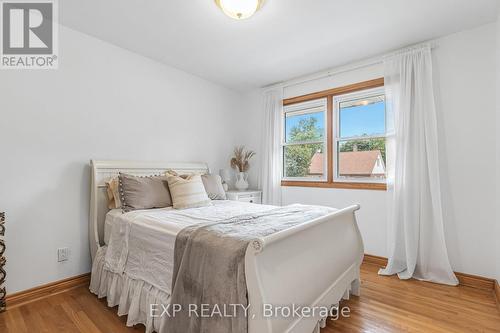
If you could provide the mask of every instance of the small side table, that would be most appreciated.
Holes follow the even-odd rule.
[[[242,191],[236,190],[232,190],[226,192],[227,199],[230,200],[244,202],[259,204],[263,203],[262,202],[262,191],[258,190],[246,190]]]

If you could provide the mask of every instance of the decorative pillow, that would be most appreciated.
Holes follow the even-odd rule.
[[[106,182],[107,187],[108,203],[108,208],[111,209],[119,208],[121,207],[121,203],[119,191],[119,181],[118,177],[113,177],[113,178]]]
[[[200,174],[195,174],[184,176],[180,176],[176,173],[172,171],[167,171],[166,174],[167,180],[173,203],[173,207],[176,209],[193,208],[211,205],[211,201],[208,196],[204,186]]]
[[[176,171],[170,169],[166,171],[165,171],[164,175],[167,176],[177,176],[182,178],[183,179],[187,179],[189,176],[194,175],[195,175],[194,173],[190,174],[182,174],[182,175],[177,173]]]
[[[125,212],[141,209],[162,208],[172,206],[172,202],[166,176],[152,176],[142,177],[119,173],[119,187],[122,209]]]
[[[209,198],[212,200],[226,200],[226,194],[224,190],[222,182],[222,178],[218,175],[202,175],[201,177],[204,186]]]

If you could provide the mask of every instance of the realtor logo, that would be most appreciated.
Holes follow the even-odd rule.
[[[1,0],[1,18],[2,22],[1,26],[2,30],[1,37],[1,61],[0,65],[2,69],[44,69],[57,68],[57,13],[55,0],[36,0],[28,2],[13,1]]]

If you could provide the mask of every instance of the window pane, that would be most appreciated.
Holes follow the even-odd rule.
[[[385,179],[385,158],[386,150],[385,143],[385,138],[376,138],[372,139],[358,140],[339,141],[338,146],[337,173],[339,178],[364,178]]]
[[[285,113],[285,132],[286,134],[285,139],[287,143],[292,142],[322,141],[324,137],[325,120],[323,112],[308,113],[294,112]]]
[[[324,144],[303,144],[299,145],[284,146],[284,176],[288,178],[293,177],[305,177],[313,179],[316,178],[324,178],[325,172],[325,164],[326,154],[324,154]]]
[[[384,95],[377,96],[352,100],[341,102],[339,106],[340,130],[340,137],[371,136],[376,135],[385,134],[385,100]]]

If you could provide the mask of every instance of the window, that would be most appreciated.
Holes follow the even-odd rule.
[[[382,78],[352,85],[284,100],[282,148],[283,165],[282,178],[282,186],[296,186],[385,189],[385,157],[386,129],[385,98]]]
[[[358,181],[385,182],[385,146],[386,140],[385,135],[386,131],[385,116],[385,97],[383,89],[379,88],[334,97],[336,134],[334,143],[336,166],[335,181]]]
[[[323,181],[327,179],[326,154],[326,118],[327,103],[326,99],[320,99],[292,105],[284,107],[284,124],[282,149],[283,157],[283,179],[299,179],[313,181]]]

